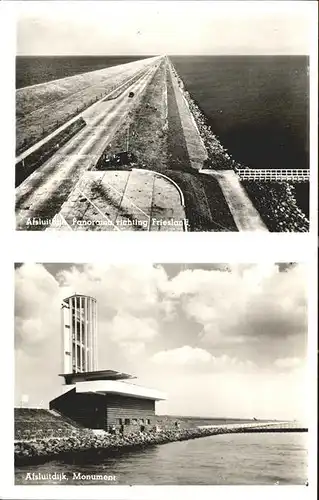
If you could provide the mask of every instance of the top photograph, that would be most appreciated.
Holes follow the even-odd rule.
[[[282,232],[309,232],[310,141],[311,13],[308,2],[134,2],[18,2],[16,9],[16,102],[15,199],[16,230],[21,231],[77,231]]]

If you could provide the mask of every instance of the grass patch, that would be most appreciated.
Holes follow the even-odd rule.
[[[221,144],[218,138],[213,133],[209,125],[209,121],[205,114],[201,109],[195,100],[186,89],[184,84],[172,65],[172,70],[176,77],[180,88],[188,104],[190,110],[196,123],[207,152],[208,158],[205,160],[203,168],[211,168],[217,170],[225,170],[234,169],[235,163],[231,158],[227,151]]]
[[[136,95],[132,98],[135,103],[122,127],[116,132],[111,141],[105,149],[102,155],[113,155],[127,150],[128,126],[129,128],[129,151],[134,157],[134,167],[139,168],[146,168],[154,171],[163,172],[167,169],[167,149],[166,126],[164,90],[165,90],[165,66],[163,61],[157,69],[141,96],[137,97]],[[100,160],[99,160],[96,168],[99,168]]]
[[[166,172],[168,176],[177,183],[183,192],[185,199],[185,206],[186,216],[189,222],[189,230],[206,232],[211,231],[217,232],[230,231],[238,231],[220,187],[216,179],[193,172],[191,173],[185,173],[170,170]]]
[[[170,73],[171,72],[167,71],[167,96],[168,118],[168,134],[167,138],[168,146],[168,168],[171,170],[181,170],[191,172],[193,171],[190,161],[184,133],[182,126],[178,107],[176,101],[175,94]]]
[[[237,232],[238,230],[234,220],[217,179],[210,176],[203,176],[202,181],[209,206],[214,226],[215,226],[214,231],[232,231]]]
[[[147,70],[143,69],[137,73],[134,77],[124,84],[123,85],[120,89],[116,89],[107,96],[103,101],[104,102],[118,98],[121,95],[133,84],[146,73]]]
[[[209,176],[199,175],[191,166],[183,129],[170,74],[167,70],[164,60],[155,73],[151,81],[127,120],[126,126],[117,132],[103,154],[109,155],[126,150],[126,145],[128,124],[130,124],[130,142],[129,151],[133,153],[136,160],[134,167],[139,168],[146,168],[166,175],[176,182],[184,192],[186,216],[189,222],[189,231],[236,231],[237,229],[217,180]],[[167,102],[165,93],[167,87]]]
[[[59,80],[17,90],[16,95],[16,153],[18,154],[34,144],[64,123],[84,110],[99,99],[113,91],[121,84],[149,65],[148,59],[105,69],[77,75]]]
[[[15,167],[15,186],[18,186],[30,175],[54,154],[61,147],[83,128],[87,124],[82,117],[72,123],[67,127],[28,156],[23,160],[17,163]]]

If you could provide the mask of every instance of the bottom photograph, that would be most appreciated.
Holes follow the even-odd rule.
[[[308,429],[307,400],[307,269],[303,263],[124,264],[94,263],[15,263],[15,383],[14,440],[15,485],[307,485],[307,433]]]

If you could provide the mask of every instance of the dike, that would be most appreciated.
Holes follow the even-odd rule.
[[[75,454],[91,454],[97,452],[100,454],[107,454],[136,449],[144,448],[172,442],[183,441],[222,434],[261,432],[305,432],[308,430],[303,427],[291,427],[255,424],[257,425],[246,425],[231,427],[218,427],[183,429],[170,429],[147,433],[136,433],[125,436],[112,435],[105,433],[105,435],[97,435],[90,431],[74,431],[70,436],[62,438],[51,438],[35,439],[27,441],[16,441],[14,451],[15,465],[22,465],[42,463],[52,460],[73,458]]]

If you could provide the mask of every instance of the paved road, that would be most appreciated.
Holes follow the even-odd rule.
[[[218,181],[236,225],[239,231],[258,231],[267,232],[268,230],[261,218],[258,212],[253,205],[246,192],[240,182],[240,180],[236,173],[232,170],[218,171],[203,169],[201,173],[215,177]]]
[[[94,171],[86,172],[78,182],[68,198],[55,218],[53,224],[46,230],[68,230],[77,231],[81,230],[116,231],[184,231],[188,229],[185,223],[185,212],[183,204],[183,198],[173,182],[161,174],[144,170],[136,169],[131,171],[110,171],[102,172]]]
[[[124,93],[114,100],[96,103],[81,114],[87,123],[83,129],[44,164],[26,179],[16,190],[16,225],[19,230],[29,229],[28,222],[31,218],[40,218],[44,220],[52,217],[59,212],[62,205],[83,173],[93,166],[116,130],[121,126],[134,102],[127,97],[130,91],[135,92],[135,101],[143,91],[156,69],[155,64],[136,82],[129,87]],[[38,226],[38,230],[45,227]]]
[[[85,111],[78,114],[67,121],[53,131],[35,144],[24,151],[16,157],[16,164],[24,159],[39,148],[61,132],[74,122],[81,116],[85,115],[87,111]],[[138,71],[138,72],[118,86],[115,90],[111,91],[109,94],[105,95],[98,101],[93,105],[88,108],[95,109],[98,105],[101,102],[105,99],[110,98],[114,95],[123,90],[130,84],[130,82],[137,78],[139,72],[141,75],[147,72],[149,68],[143,68],[143,69]],[[39,110],[37,107],[33,112],[38,112]]]

